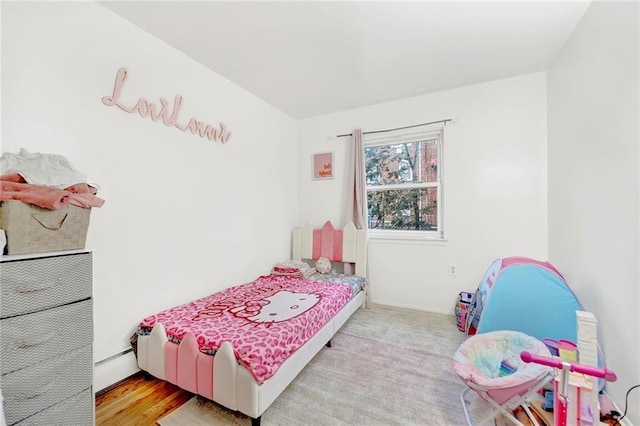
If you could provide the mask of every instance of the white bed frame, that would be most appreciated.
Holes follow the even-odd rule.
[[[276,374],[261,384],[258,384],[248,370],[236,360],[232,345],[228,342],[223,343],[214,356],[201,353],[192,334],[188,334],[179,345],[168,341],[163,325],[156,323],[150,335],[138,337],[137,348],[138,367],[158,378],[169,381],[188,391],[199,394],[211,394],[211,388],[201,392],[209,386],[213,386],[213,400],[223,406],[243,413],[252,418],[252,425],[259,425],[261,416],[307,364],[325,345],[329,346],[332,337],[359,307],[364,307],[365,299],[365,291],[361,291],[302,347],[297,350],[279,369]],[[366,231],[357,229],[350,221],[343,230],[342,259],[333,259],[328,256],[330,260],[355,263],[356,275],[366,276]],[[301,228],[296,228],[293,233],[293,260],[313,259],[313,229],[309,224]],[[165,377],[165,345],[177,345],[178,371],[175,380]],[[197,366],[211,361],[213,357],[213,375],[209,383],[197,383]],[[335,232],[331,223],[327,222],[322,229],[322,238],[332,238]]]

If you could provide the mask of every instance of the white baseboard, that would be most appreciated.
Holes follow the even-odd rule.
[[[126,378],[139,371],[136,358],[132,351],[121,355],[110,358],[102,362],[96,363],[94,370],[94,379],[93,383],[95,392],[99,391]]]
[[[375,304],[408,309],[420,311],[441,314],[454,316],[454,312],[453,308],[449,310],[431,309],[425,309],[424,307],[415,305],[405,304],[400,304],[383,300],[372,300],[371,304]]]

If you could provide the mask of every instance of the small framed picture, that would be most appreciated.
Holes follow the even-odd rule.
[[[333,160],[333,152],[326,153],[318,153],[312,155],[312,164],[313,180],[334,179]]]

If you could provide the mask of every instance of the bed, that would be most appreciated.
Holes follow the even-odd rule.
[[[246,284],[231,287],[202,299],[178,306],[143,319],[139,324],[136,339],[138,365],[141,370],[250,417],[253,425],[259,425],[263,413],[315,355],[325,346],[331,347],[331,338],[356,310],[365,305],[366,279],[366,231],[359,230],[350,222],[342,229],[336,229],[327,221],[322,228],[314,229],[309,225],[293,230],[292,262],[274,266],[271,273]],[[330,262],[355,265],[355,276],[332,272],[321,274],[298,266],[305,260],[312,265],[319,258],[325,258]],[[274,306],[289,307],[286,313],[278,313]]]

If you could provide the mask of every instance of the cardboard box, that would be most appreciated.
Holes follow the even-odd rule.
[[[5,231],[7,242],[5,254],[20,254],[77,249],[81,249],[85,247],[87,231],[89,224],[91,209],[68,204],[63,208],[56,210],[44,209],[31,204],[11,200],[0,203],[0,228]]]

